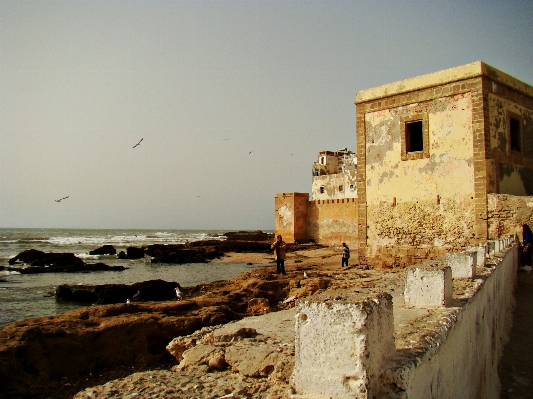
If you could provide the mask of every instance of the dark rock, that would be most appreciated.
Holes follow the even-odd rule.
[[[72,301],[103,304],[108,304],[125,303],[129,298],[132,302],[147,301],[167,301],[176,299],[175,288],[183,289],[177,282],[168,282],[161,280],[151,280],[149,281],[141,282],[130,285],[120,284],[86,285],[60,285],[56,290],[55,294],[57,299],[68,301]]]
[[[38,266],[45,267],[45,266],[58,268],[79,269],[83,268],[84,262],[72,253],[47,253],[33,249],[30,249],[22,252],[9,260],[9,264],[13,265],[21,263],[31,266]]]
[[[149,246],[146,250],[146,254],[154,258],[150,261],[153,263],[174,263],[178,264],[191,263],[203,263],[215,258],[223,255],[223,252],[217,251],[212,248],[205,248],[201,247],[191,248],[181,244],[171,245],[154,244]]]
[[[90,255],[115,255],[117,252],[113,245],[104,245],[101,247],[96,249],[89,252]]]
[[[173,263],[177,264],[192,263],[203,263],[222,256],[227,252],[270,252],[271,241],[239,241],[233,240],[229,241],[223,240],[206,240],[193,242],[186,245],[181,244],[169,245],[156,244],[148,246],[146,250],[146,254],[152,257],[151,263]]]
[[[270,233],[266,233],[260,230],[255,231],[247,231],[227,232],[223,234],[228,240],[247,241],[270,241],[274,239],[274,234]]]
[[[143,248],[133,247],[129,247],[125,250],[127,251],[126,255],[126,259],[139,259],[144,257],[145,253]]]
[[[126,259],[126,253],[124,251],[120,251],[117,256],[118,259]]]
[[[72,273],[80,272],[85,273],[95,271],[122,271],[126,269],[124,266],[110,266],[106,264],[102,263],[96,263],[94,264],[84,264],[81,266],[72,267],[74,266],[22,266],[4,267],[4,270],[16,271],[22,274],[28,274],[51,273],[63,272]]]
[[[20,253],[15,257],[10,259],[9,263],[13,267],[4,267],[4,270],[18,271],[22,274],[50,273],[61,272],[79,272],[102,271],[121,271],[126,268],[122,266],[109,266],[103,263],[86,264],[72,253],[46,253],[38,250],[30,249]]]

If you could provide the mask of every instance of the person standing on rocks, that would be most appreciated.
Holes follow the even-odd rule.
[[[342,263],[341,267],[343,267],[346,265],[347,268],[348,266],[348,261],[350,257],[350,250],[346,243],[344,241],[342,244]]]
[[[273,248],[276,259],[277,269],[277,273],[285,275],[286,274],[284,266],[284,262],[286,255],[286,243],[282,240],[282,236],[278,234],[276,241],[272,244],[271,248],[272,250]]]

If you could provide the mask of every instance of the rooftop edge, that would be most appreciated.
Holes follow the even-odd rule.
[[[481,61],[477,61],[472,63],[439,71],[382,85],[362,90],[356,93],[356,100],[355,104],[399,94],[436,86],[467,79],[484,76],[492,80],[516,90],[528,96],[533,97],[533,88],[532,86],[513,77]]]

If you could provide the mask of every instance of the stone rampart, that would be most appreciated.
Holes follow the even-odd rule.
[[[346,198],[344,199],[319,200],[309,201],[307,205],[307,233],[309,238],[314,240],[319,243],[326,245],[339,245],[343,242],[348,243],[355,255],[357,246],[357,230],[358,216],[357,212],[358,208],[356,198]]]
[[[453,277],[454,269],[462,273],[478,262],[477,252],[469,251],[408,269],[405,295],[380,294],[373,297],[358,298],[356,292],[335,292],[309,297],[298,305],[296,319],[295,364],[292,384],[295,398],[387,398],[391,399],[446,398],[499,398],[500,388],[497,367],[510,330],[519,255],[518,247],[513,239],[498,239],[492,253],[486,251],[487,245],[481,245],[482,250],[486,255],[484,264],[477,264],[477,271],[470,277]],[[420,326],[416,325],[422,314],[426,315]],[[422,295],[422,291],[435,291],[433,295]],[[453,299],[449,293],[453,283]]]

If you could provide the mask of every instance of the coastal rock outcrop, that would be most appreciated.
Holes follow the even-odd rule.
[[[289,292],[290,276],[276,275],[270,268],[255,270],[229,280],[183,288],[187,294],[187,300],[166,302],[138,302],[110,305],[94,306],[69,312],[58,316],[50,316],[16,322],[0,328],[0,397],[34,397],[58,388],[63,382],[64,378],[127,364],[144,365],[170,359],[166,346],[173,338],[190,334],[204,327],[222,324],[239,319],[246,315],[249,301],[253,298],[264,298],[276,305],[276,310],[286,308],[282,302]],[[75,361],[71,361],[73,352],[77,355]]]
[[[123,284],[82,285],[71,285],[63,284],[56,288],[55,294],[56,298],[61,300],[92,303],[103,304],[107,304],[126,303],[127,300],[132,300],[137,295],[134,301],[168,301],[176,299],[175,288],[184,289],[176,282],[169,282],[162,280],[150,280],[129,285]]]
[[[71,273],[76,272],[107,271],[121,271],[126,269],[122,266],[110,266],[100,262],[92,264],[87,264],[82,260],[71,253],[46,253],[35,249],[31,249],[22,252],[8,261],[10,266],[2,267],[3,270],[16,271],[22,274],[50,273],[61,272],[67,272]]]
[[[151,263],[174,263],[178,264],[189,263],[204,263],[223,256],[227,252],[247,253],[254,252],[269,252],[271,243],[263,241],[214,240],[207,240],[183,244],[165,245],[159,244],[155,244],[148,246],[145,252],[147,255],[152,257]]]
[[[128,247],[124,253],[124,251],[120,251],[117,256],[118,259],[140,259],[144,257],[145,256],[145,252],[144,248],[132,247]]]
[[[72,253],[45,253],[45,252],[33,249],[29,249],[22,252],[9,260],[9,265],[24,264],[31,266],[74,268],[81,268],[84,266],[84,262]]]
[[[223,234],[228,240],[233,240],[233,241],[237,240],[242,241],[273,241],[275,235],[271,233],[266,233],[260,230],[256,231],[247,231],[227,232]]]
[[[222,256],[224,253],[211,247],[200,247],[200,246],[193,248],[180,244],[172,245],[167,245],[155,244],[149,246],[146,250],[146,254],[152,257],[151,263],[173,263],[177,264],[192,263],[204,263],[215,258]]]
[[[114,246],[112,245],[107,244],[89,252],[90,255],[115,255],[117,252]]]

